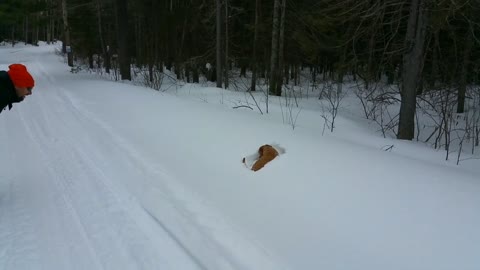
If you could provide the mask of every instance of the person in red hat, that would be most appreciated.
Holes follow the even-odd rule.
[[[13,103],[17,103],[23,101],[25,97],[32,94],[32,89],[34,86],[34,79],[23,64],[11,64],[8,71],[0,71],[0,113],[8,106],[9,110],[11,109]]]

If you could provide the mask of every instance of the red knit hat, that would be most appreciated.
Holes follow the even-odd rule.
[[[34,80],[30,73],[28,72],[26,67],[24,65],[20,64],[10,64],[8,74],[15,87],[25,87],[30,88],[34,86]]]

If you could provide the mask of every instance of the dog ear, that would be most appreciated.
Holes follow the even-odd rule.
[[[264,149],[264,146],[261,146],[258,151],[260,159],[263,155]]]

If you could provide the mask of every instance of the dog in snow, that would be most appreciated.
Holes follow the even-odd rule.
[[[257,171],[264,167],[264,166],[278,156],[285,153],[285,149],[281,147],[277,144],[265,144],[260,147],[257,152],[253,154],[243,158],[242,162],[244,163],[246,167],[254,171]]]

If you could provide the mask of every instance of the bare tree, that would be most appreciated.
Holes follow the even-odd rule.
[[[128,30],[129,26],[128,21],[128,17],[127,0],[116,0],[116,10],[117,28],[118,48],[118,52],[120,72],[122,80],[131,80],[131,69],[130,64],[131,62],[128,45],[129,44],[128,37]]]
[[[281,96],[282,92],[282,85],[283,81],[282,76],[282,72],[284,65],[284,40],[285,40],[284,36],[285,22],[286,0],[282,0],[281,7],[280,27],[279,32],[279,40],[278,61],[278,65],[275,72],[276,80],[275,84],[276,88],[275,93],[277,96]]]
[[[272,93],[276,93],[277,87],[277,83],[278,61],[279,45],[280,23],[280,10],[281,4],[280,0],[274,0],[273,16],[272,33],[271,51],[270,64],[270,81],[269,90],[268,94]]]
[[[417,89],[420,83],[420,77],[423,67],[424,51],[427,23],[427,15],[426,0],[413,0],[411,3],[406,35],[405,40],[405,51],[403,55],[402,77],[401,94],[401,103],[397,138],[400,139],[412,140],[414,138],[416,99]]]
[[[323,99],[327,101],[327,106],[322,106],[322,117],[324,120],[324,126],[322,136],[326,127],[333,133],[335,126],[335,121],[342,101],[345,96],[345,93],[342,93],[341,89],[332,82],[326,82],[323,87],[321,91],[319,99]],[[325,107],[327,107],[327,112],[325,111]]]
[[[222,24],[222,15],[221,0],[216,0],[216,75],[216,81],[216,85],[218,88],[222,88],[222,55],[222,36],[221,32]]]
[[[256,91],[256,87],[257,69],[258,65],[257,61],[258,47],[259,24],[260,10],[261,6],[260,5],[261,0],[256,0],[255,9],[255,15],[254,36],[253,48],[252,63],[252,77],[250,91]]]
[[[225,47],[224,52],[224,80],[225,88],[226,90],[229,86],[229,77],[228,79],[229,73],[229,59],[228,61],[229,53],[229,37],[228,26],[229,22],[228,5],[228,0],[224,0],[225,2],[225,15],[224,19],[225,23],[224,44]]]
[[[62,8],[63,28],[64,32],[63,49],[63,53],[67,53],[67,58],[68,66],[73,67],[73,57],[72,50],[70,42],[70,31],[68,23],[68,16],[66,0],[62,0],[61,5],[62,3]]]
[[[102,29],[102,25],[101,2],[103,0],[96,0],[95,5],[96,3],[96,8],[98,24],[98,28],[100,44],[104,59],[104,65],[106,73],[110,73],[110,55],[109,48],[105,43]]]
[[[463,55],[463,60],[460,73],[460,78],[458,88],[458,96],[457,113],[463,113],[465,110],[465,97],[467,85],[467,74],[469,65],[473,42],[472,38],[471,31],[467,31],[466,35],[464,52]]]

